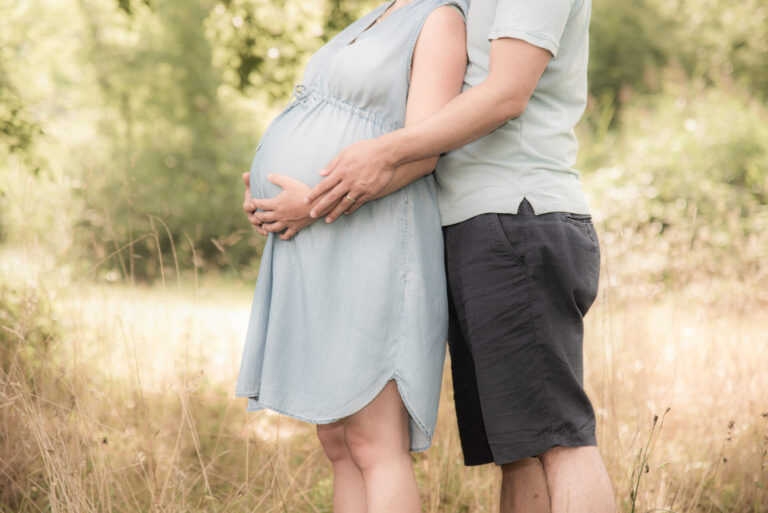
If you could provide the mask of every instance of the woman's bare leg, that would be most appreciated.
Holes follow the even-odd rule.
[[[420,499],[410,454],[409,415],[401,399],[395,381],[390,381],[376,398],[360,411],[344,420],[344,434],[346,442],[353,459],[363,476],[367,509],[367,513],[421,513]]]
[[[346,444],[343,421],[339,421],[331,424],[317,424],[317,434],[326,455],[333,467],[333,513],[366,513],[366,501],[365,490],[362,473],[354,461]]]

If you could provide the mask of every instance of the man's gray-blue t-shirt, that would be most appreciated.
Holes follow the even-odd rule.
[[[520,39],[550,52],[552,56],[523,114],[476,141],[443,155],[438,162],[436,173],[440,211],[443,225],[454,224],[484,213],[516,213],[523,198],[527,198],[537,214],[559,211],[588,215],[589,208],[582,189],[578,171],[573,169],[578,147],[574,127],[584,112],[587,95],[588,31],[592,0],[471,0],[467,22],[467,47],[469,61],[465,77],[464,90],[479,84],[488,76],[490,46],[493,39],[506,37]]]

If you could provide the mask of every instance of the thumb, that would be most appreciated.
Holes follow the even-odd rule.
[[[252,213],[258,209],[258,206],[255,204],[256,200],[252,199],[248,199],[244,201],[243,206],[243,210],[244,210],[249,213]]]
[[[284,189],[293,183],[299,181],[288,176],[276,173],[270,173],[267,177],[269,181],[273,184],[278,186]]]
[[[247,172],[242,174],[242,178],[244,183],[246,187],[250,187],[250,173]]]

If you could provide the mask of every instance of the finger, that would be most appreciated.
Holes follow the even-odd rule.
[[[269,232],[263,227],[263,223],[259,223],[254,226],[258,233],[264,236],[268,236]]]
[[[276,173],[270,173],[267,177],[270,182],[284,189],[288,188],[290,186],[303,183],[298,180],[289,176]]]
[[[275,210],[278,205],[278,202],[276,198],[271,198],[263,199],[255,198],[250,200],[250,204],[254,206],[257,209],[268,211]]]
[[[347,201],[342,198],[342,199],[338,201],[334,204],[329,207],[324,213],[321,213],[319,217],[327,216],[333,211],[337,208],[344,203],[348,203],[348,201]],[[326,222],[332,222],[327,220],[326,220]]]
[[[326,176],[330,175],[337,166],[339,162],[341,157],[341,153],[339,153],[322,169],[318,172],[322,176]]]
[[[251,224],[255,227],[260,227],[263,223],[258,217],[257,213],[252,213],[248,215],[248,219],[250,223]]]
[[[251,213],[255,211],[258,207],[257,206],[253,204],[253,200],[251,199],[246,199],[243,204],[243,210],[247,212],[247,213]]]
[[[262,235],[267,235],[266,229],[265,231],[262,226],[262,222],[257,219],[255,215],[251,214],[249,214],[248,218],[250,223],[256,231]]]
[[[250,188],[250,173],[243,173],[242,178],[245,185],[244,196],[244,201],[248,201],[251,197]]]
[[[272,233],[280,232],[286,229],[287,226],[285,222],[279,221],[271,223],[266,223],[261,226],[269,232],[274,232]]]
[[[339,183],[332,189],[328,191],[312,209],[310,212],[310,217],[316,218],[320,216],[322,212],[329,211],[332,207],[334,205],[343,198],[349,189],[345,184]]]
[[[334,221],[346,211],[350,208],[357,203],[357,199],[353,202],[347,197],[356,197],[351,194],[346,194],[336,206],[327,216],[326,214],[325,220],[327,223],[331,223]]]
[[[341,179],[337,177],[328,176],[313,188],[304,199],[304,204],[310,204],[335,187],[340,183]]]
[[[271,223],[275,222],[279,220],[279,216],[273,211],[268,211],[264,212],[255,212],[253,215],[263,223]]]
[[[282,240],[289,240],[293,238],[297,232],[294,228],[290,228],[278,237]]]
[[[357,198],[357,201],[352,204],[343,214],[347,215],[351,214],[357,210],[366,203],[369,199],[371,195],[364,194],[359,198]]]

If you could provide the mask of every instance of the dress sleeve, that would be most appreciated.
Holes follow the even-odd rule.
[[[466,19],[468,8],[468,4],[467,0],[440,0],[437,5],[447,5],[457,10],[464,19]]]
[[[561,38],[572,10],[574,0],[499,0],[497,6],[494,22],[488,36],[490,40],[506,37],[520,39],[548,51],[556,58]]]

